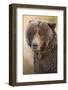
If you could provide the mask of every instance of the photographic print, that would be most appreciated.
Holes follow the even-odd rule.
[[[57,73],[57,16],[29,16],[31,15],[27,16],[25,15],[23,16],[24,22],[24,53],[23,68],[23,73],[26,74],[38,74],[53,73]]]
[[[18,4],[12,4],[10,5],[9,6],[9,85],[15,86],[32,85],[45,84],[62,83],[66,83],[66,7],[56,6],[52,6],[36,5]]]

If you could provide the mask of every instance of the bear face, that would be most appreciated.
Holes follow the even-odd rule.
[[[34,51],[44,50],[45,47],[46,49],[49,45],[51,41],[52,42],[53,39],[55,34],[55,29],[54,31],[56,24],[55,23],[51,23],[41,20],[32,20],[30,21],[29,21],[26,34],[26,39],[28,44],[32,49]]]

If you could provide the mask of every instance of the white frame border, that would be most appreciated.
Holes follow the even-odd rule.
[[[46,81],[59,80],[63,80],[63,66],[64,68],[63,63],[63,57],[64,59],[63,51],[64,53],[63,48],[63,27],[64,29],[63,24],[63,11],[61,10],[62,11],[54,10],[45,10],[41,9],[43,10],[38,9],[34,9],[22,8],[17,8],[17,56],[16,54],[17,58],[17,64],[16,62],[17,68],[16,66],[17,70],[16,72],[17,72],[16,76],[17,74],[16,79],[16,81],[19,82],[29,82],[42,81]],[[58,58],[58,73],[56,74],[45,74],[41,75],[43,74],[34,75],[36,74],[32,75],[24,75],[22,74],[23,62],[22,63],[23,57],[22,58],[23,52],[23,47],[22,49],[23,44],[22,46],[23,37],[22,39],[23,35],[22,36],[23,32],[21,31],[23,31],[22,16],[23,15],[25,14],[34,15],[44,15],[48,16],[46,15],[53,16],[58,16],[58,34],[57,32],[58,40],[58,55],[59,53]]]

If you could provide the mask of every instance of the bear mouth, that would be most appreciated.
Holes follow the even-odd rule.
[[[33,51],[40,51],[41,49],[39,45],[32,45],[31,47]]]
[[[36,46],[31,46],[32,50],[34,51],[41,52],[45,51],[44,48],[46,47],[40,47],[40,45]]]

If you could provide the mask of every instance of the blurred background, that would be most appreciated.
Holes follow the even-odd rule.
[[[24,34],[24,36],[23,34],[24,38],[23,43],[24,45],[23,49],[24,47],[23,51],[24,49],[23,62],[23,74],[33,74],[34,73],[33,60],[33,53],[31,49],[28,45],[26,41],[26,35],[25,35],[27,31],[28,22],[31,20],[39,19],[40,20],[45,20],[49,22],[55,22],[56,24],[56,28],[55,29],[57,32],[57,23],[58,17],[56,16],[34,16],[28,15],[24,15],[23,17],[23,21],[24,27],[23,28],[24,32],[23,30]]]

